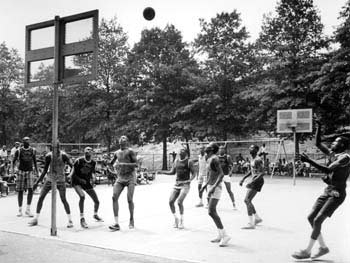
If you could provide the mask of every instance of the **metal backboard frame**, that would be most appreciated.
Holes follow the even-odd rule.
[[[311,133],[312,131],[312,109],[289,109],[285,110],[278,110],[277,113],[277,133],[293,133],[294,128],[296,133]]]
[[[57,24],[58,28],[55,28],[54,42],[56,46],[31,50],[31,32],[34,30],[42,29],[55,26],[55,20],[51,20],[26,26],[25,33],[25,86],[29,87],[51,85],[53,84],[53,80],[49,80],[30,82],[30,63],[32,62],[55,58],[55,47],[57,50],[59,60],[54,62],[58,68],[57,76],[53,77],[56,83],[74,83],[85,82],[91,80],[96,79],[97,73],[98,40],[98,10],[91,11],[65,17],[59,19]],[[82,76],[77,76],[66,78],[64,76],[64,59],[66,56],[83,54],[86,53],[91,53],[92,57],[91,74]],[[92,18],[92,38],[87,40],[66,44],[65,42],[65,34],[66,24],[82,20]]]

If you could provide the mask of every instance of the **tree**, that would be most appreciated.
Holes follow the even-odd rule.
[[[350,121],[350,69],[350,1],[348,1],[340,13],[341,23],[335,32],[334,41],[340,45],[338,49],[330,53],[327,61],[323,65],[318,74],[318,77],[312,86],[315,96],[318,110],[316,110],[325,126],[326,132],[329,133],[336,131],[338,129],[349,125]]]
[[[242,99],[241,92],[244,91],[247,84],[248,78],[252,73],[254,65],[253,60],[253,50],[248,42],[249,35],[241,20],[240,15],[235,9],[232,13],[222,12],[208,22],[200,19],[201,31],[194,43],[197,52],[197,56],[204,57],[204,61],[202,65],[206,79],[206,85],[201,86],[200,94],[187,109],[196,115],[197,123],[197,136],[202,137],[208,135],[213,135],[226,140],[229,133],[236,134],[242,134],[244,130],[244,126],[246,118],[245,105],[245,101]]]
[[[261,71],[257,80],[258,85],[251,97],[252,104],[255,104],[255,109],[251,117],[256,122],[261,124],[260,128],[270,132],[275,131],[276,123],[276,112],[278,109],[307,108],[314,107],[315,104],[312,91],[310,87],[313,82],[317,77],[318,71],[325,59],[321,52],[328,46],[328,41],[322,32],[323,28],[319,14],[313,4],[313,0],[282,0],[277,4],[276,11],[276,15],[266,15],[264,18],[262,28],[257,44],[263,62]]]
[[[134,130],[142,131],[151,136],[155,136],[156,140],[163,142],[163,169],[167,169],[167,138],[172,134],[172,124],[179,120],[181,113],[177,111],[181,106],[186,105],[194,98],[196,93],[192,85],[192,79],[198,69],[196,61],[191,56],[186,44],[183,42],[181,34],[173,25],[167,25],[163,30],[156,28],[145,30],[142,33],[140,42],[136,43],[129,56],[129,70],[131,94],[132,98],[136,105],[135,110],[130,113],[134,119],[130,124]]]
[[[0,44],[0,144],[6,144],[15,139],[19,136],[16,120],[20,119],[21,111],[21,107],[22,103],[16,95],[16,91],[19,87],[22,80],[23,74],[23,63],[16,49],[9,49],[4,42]]]

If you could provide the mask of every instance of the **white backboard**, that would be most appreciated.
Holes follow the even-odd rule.
[[[289,109],[287,110],[278,110],[277,113],[277,133],[291,133],[293,132],[293,128],[294,126],[296,132],[299,133],[311,133],[312,131],[312,109]]]

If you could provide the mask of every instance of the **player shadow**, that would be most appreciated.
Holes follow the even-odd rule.
[[[262,225],[256,225],[256,229],[266,230],[269,231],[273,232],[286,233],[293,233],[293,231],[284,229],[282,228],[268,226]]]
[[[301,260],[294,259],[294,262],[317,262],[330,263],[334,263],[336,262],[332,260],[322,259],[314,259],[308,258],[310,259],[299,259]],[[340,263],[342,262],[337,262]]]

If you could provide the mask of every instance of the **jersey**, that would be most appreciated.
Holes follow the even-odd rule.
[[[176,181],[179,182],[184,181],[188,181],[190,178],[190,162],[188,158],[187,158],[183,160],[177,159],[175,160],[175,164],[174,164],[176,172]]]
[[[115,152],[115,157],[121,163],[137,163],[137,160],[135,152],[131,149],[129,148],[125,148],[127,149],[120,149]],[[135,177],[135,170],[136,166],[126,165],[121,165],[117,167],[118,175],[118,180],[129,180]]]
[[[326,187],[325,192],[329,192],[333,190],[336,190],[342,193],[345,193],[346,186],[346,182],[349,176],[350,172],[350,155],[346,153],[339,153],[341,154],[336,154],[332,157],[331,161],[334,162],[339,160],[340,159],[345,159],[345,163],[335,168],[329,176],[328,186]]]
[[[69,163],[69,158],[66,153],[61,152],[60,153],[57,159],[57,176],[56,181],[59,182],[65,182],[65,165]],[[50,167],[51,166],[52,156],[52,152],[49,152],[45,157],[45,163],[50,163]],[[47,179],[48,181],[52,181],[53,177],[52,179],[51,171],[50,173],[48,173]]]
[[[213,155],[207,159],[207,180],[209,185],[214,185],[216,182],[220,174],[223,174],[222,169],[220,163],[219,157],[217,155]]]
[[[224,175],[229,175],[230,172],[232,168],[233,164],[232,160],[230,156],[226,154],[222,155],[218,155],[221,167],[223,171]]]
[[[77,159],[74,164],[74,176],[77,176],[78,178],[86,180],[88,183],[92,178],[92,174],[95,173],[96,162],[94,160],[90,160],[89,162],[83,157],[81,157]]]
[[[33,168],[35,156],[36,152],[34,148],[30,147],[26,148],[22,147],[20,147],[16,153],[14,158],[19,160],[19,165],[18,169],[22,171],[33,171]]]

